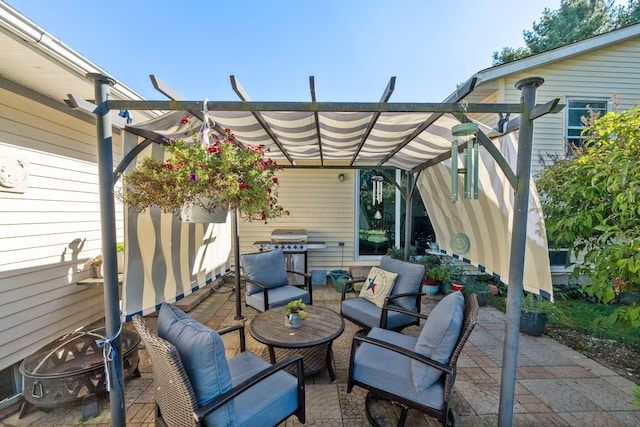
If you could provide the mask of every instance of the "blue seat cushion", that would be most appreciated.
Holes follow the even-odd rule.
[[[343,301],[341,307],[341,313],[345,316],[356,320],[363,325],[365,325],[369,328],[380,327],[380,323],[382,314],[382,309],[369,301],[363,298],[358,297]],[[387,324],[387,329],[397,329],[415,321],[416,317],[393,311],[388,311]]]
[[[419,293],[425,271],[424,265],[395,259],[388,256],[383,256],[380,263],[380,268],[398,274],[390,296],[406,293]],[[402,297],[392,301],[392,303],[400,306],[405,309],[409,310],[416,311],[416,297]]]
[[[273,288],[288,285],[288,278],[286,270],[283,251],[280,249],[275,250],[241,255],[241,261],[245,277],[260,283],[269,288]],[[247,281],[246,290],[246,295],[251,295],[263,290],[259,287]]]
[[[164,303],[161,307],[158,317],[158,336],[173,344],[177,349],[199,405],[203,406],[232,388],[232,378],[227,361],[223,342],[218,333],[200,323],[179,309],[170,304]],[[204,425],[233,425],[236,415],[233,401],[203,419]]]
[[[285,371],[279,371],[241,394],[234,400],[236,412],[236,426],[257,426],[261,425],[268,426],[277,424],[283,419],[295,411],[298,406],[297,379]],[[270,364],[250,352],[244,352],[228,360],[233,387],[264,369],[268,368]]]
[[[450,293],[438,303],[430,313],[416,342],[414,351],[425,356],[444,364],[448,363],[461,331],[464,318],[464,297],[460,291]],[[427,389],[442,376],[442,371],[427,366],[416,361],[412,361],[411,372],[415,387],[418,391]]]
[[[268,292],[269,309],[286,305],[288,302],[299,299],[302,299],[305,304],[309,304],[310,298],[308,291],[299,288],[295,286],[288,285],[269,289]],[[263,291],[245,295],[246,303],[260,311],[265,311],[264,296]]]
[[[436,409],[441,409],[444,401],[443,394],[443,386],[440,380],[424,390],[416,391],[410,374],[411,368],[411,359],[403,355],[371,344],[363,343],[356,349],[352,376],[355,380]],[[368,333],[368,337],[375,338],[413,351],[418,338],[379,328],[374,328]]]

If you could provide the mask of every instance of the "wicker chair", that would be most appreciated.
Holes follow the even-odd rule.
[[[233,387],[213,400],[201,406],[199,404],[190,380],[184,367],[177,349],[174,345],[150,332],[142,317],[134,315],[133,324],[143,341],[151,359],[155,392],[156,414],[156,426],[209,426],[207,416],[225,407],[238,403],[238,399],[251,398],[252,388],[263,381],[272,380],[268,387],[272,401],[265,402],[264,394],[254,397],[261,405],[265,405],[275,419],[274,425],[295,414],[301,423],[305,423],[305,395],[302,357],[298,355],[293,356],[274,365],[270,365],[249,352],[245,352],[244,326],[238,325],[218,332],[222,334],[239,330],[241,354],[235,357],[251,356],[251,362],[247,365],[254,366],[269,365],[256,373],[246,370],[241,375],[243,380],[238,383],[232,383]],[[278,409],[278,375],[292,376],[282,370],[288,367],[295,369],[297,373],[297,407],[294,411],[278,414],[278,411],[282,412],[282,408]],[[255,419],[242,421],[242,414],[238,413],[234,422],[228,425],[255,425]],[[240,408],[235,407],[239,413]]]
[[[354,384],[369,390],[365,402],[368,417],[372,425],[378,425],[371,413],[371,405],[375,399],[389,400],[401,407],[401,412],[397,426],[404,426],[409,408],[417,410],[437,419],[441,424],[456,426],[456,417],[450,407],[450,403],[457,370],[457,362],[463,348],[476,323],[479,308],[475,294],[471,294],[464,302],[464,308],[452,315],[453,319],[445,319],[452,306],[444,304],[437,312],[437,305],[428,317],[422,314],[419,315],[427,320],[419,337],[412,337],[396,332],[375,328],[366,335],[364,331],[357,333],[353,340],[350,360],[347,392],[351,392]],[[420,340],[433,333],[438,336],[433,341],[429,352],[424,352],[424,343]],[[459,325],[458,336],[451,332],[453,323]],[[440,318],[430,323],[434,314]],[[433,383],[423,382],[432,377]],[[464,298],[458,293],[453,293],[458,295],[452,298]],[[441,332],[433,332],[439,328]]]

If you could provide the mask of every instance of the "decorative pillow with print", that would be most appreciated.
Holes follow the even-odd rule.
[[[362,288],[359,296],[365,298],[381,308],[383,307],[385,298],[390,294],[393,288],[396,278],[399,274],[383,270],[377,267],[372,267],[366,280]]]

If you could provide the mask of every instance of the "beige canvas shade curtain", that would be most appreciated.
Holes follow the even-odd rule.
[[[269,157],[286,166],[299,167],[394,167],[406,170],[421,170],[424,163],[450,152],[452,139],[451,128],[460,123],[452,114],[441,114],[430,126],[422,126],[436,113],[370,112],[256,111],[207,111],[208,116],[216,129],[229,128],[241,143],[266,146]],[[480,147],[480,200],[459,200],[456,204],[450,201],[450,161],[446,160],[420,171],[416,184],[433,224],[441,250],[500,277],[508,285],[511,226],[513,218],[513,188],[490,154]],[[212,277],[202,278],[175,275],[177,284],[167,278],[173,271],[169,266],[184,262],[192,269],[198,260],[192,256],[200,251],[207,253],[216,252],[205,269],[218,276],[229,264],[231,237],[224,225],[212,230],[196,230],[194,225],[179,225],[159,214],[139,216],[128,214],[125,234],[140,246],[134,256],[141,267],[134,269],[129,266],[123,287],[125,299],[123,318],[151,310],[160,303],[160,295],[168,301],[172,301],[205,284]],[[546,237],[538,196],[532,183],[523,283],[526,290],[551,296],[552,292]],[[134,136],[153,133],[161,138],[184,137],[201,126],[202,112],[173,111],[147,122],[127,127],[127,137],[142,141],[142,137]],[[517,141],[511,133],[492,140],[514,171]],[[470,239],[470,251],[465,254],[456,254],[449,245],[451,235],[464,232]],[[179,241],[190,248],[176,258],[172,253]],[[146,149],[161,155],[162,149],[155,144]],[[492,129],[480,124],[480,130],[489,135]],[[186,114],[191,116],[190,124],[180,123]],[[205,233],[211,233],[215,238],[209,243]],[[153,232],[162,239],[147,238]],[[162,266],[160,278],[156,278],[158,266]],[[229,245],[220,243],[226,238]],[[154,298],[146,297],[149,291]]]

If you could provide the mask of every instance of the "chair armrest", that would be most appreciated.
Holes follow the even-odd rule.
[[[366,280],[366,277],[359,277],[357,278],[353,278],[345,282],[344,283],[342,287],[341,294],[341,301],[345,301],[346,297],[346,289],[349,287],[346,285],[352,285],[356,283],[363,282]]]
[[[298,382],[298,390],[304,390],[304,373],[302,356],[296,354],[261,371],[234,387],[207,404],[195,410],[194,415],[196,422],[200,422],[202,418],[213,412],[228,403],[239,395],[258,383],[278,372],[291,365],[296,364],[296,375]]]
[[[233,326],[216,331],[221,336],[228,333],[238,330],[239,332],[240,347],[240,351],[242,352],[246,351],[246,342],[244,324],[238,324]]]
[[[401,354],[407,357],[434,368],[444,373],[449,375],[453,374],[455,368],[452,366],[446,365],[427,357],[415,352],[399,346],[366,336],[360,336],[356,334],[353,339],[354,343],[352,347],[352,353],[361,343],[366,343],[387,349],[388,350]]]
[[[386,298],[384,304],[382,308],[381,320],[380,325],[381,328],[387,329],[387,325],[388,311],[393,311],[405,314],[426,320],[429,316],[418,311],[412,311],[396,305],[390,305],[389,301],[399,297],[406,296],[413,296],[417,294],[411,293],[406,293],[404,294],[399,294],[392,296]]]

